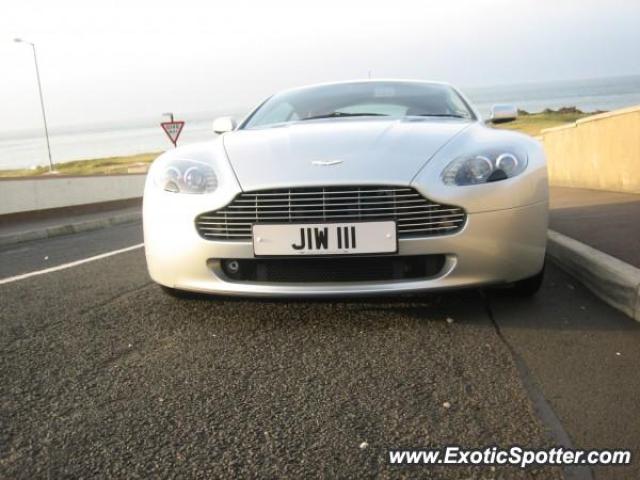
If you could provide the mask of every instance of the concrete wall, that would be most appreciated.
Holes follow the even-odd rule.
[[[51,176],[11,179],[0,179],[0,215],[12,213],[88,204],[141,197],[146,174],[132,174],[130,175],[84,176],[63,176],[57,177]]]
[[[578,120],[575,124],[543,130],[541,136],[548,159],[550,183],[554,185],[586,188],[625,192],[640,193],[640,105],[632,108],[614,111]]]

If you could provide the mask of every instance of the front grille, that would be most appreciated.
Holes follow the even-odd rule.
[[[221,209],[201,214],[196,219],[196,229],[202,237],[212,240],[246,240],[252,238],[252,225],[258,223],[302,223],[358,221],[395,220],[399,238],[433,236],[452,233],[462,228],[466,219],[466,212],[459,207],[438,204],[425,198],[414,189],[409,187],[375,186],[332,186],[323,187],[276,189],[241,193],[229,204]]]
[[[238,264],[232,272],[229,267],[229,260],[221,260],[221,268],[228,280],[238,282],[297,283],[356,282],[425,279],[436,275],[441,272],[445,262],[445,255],[435,255],[407,256],[345,257],[305,258],[259,259],[247,259],[231,260]]]

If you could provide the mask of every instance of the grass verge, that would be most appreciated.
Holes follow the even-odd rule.
[[[128,156],[123,156],[93,159],[74,161],[56,164],[54,169],[61,175],[95,175],[108,174],[131,173],[144,173],[152,161],[159,156],[161,152],[154,152]],[[0,177],[13,177],[36,176],[48,174],[48,167],[41,166],[33,169],[0,170]]]
[[[552,110],[548,109],[542,112],[536,113],[531,113],[524,111],[519,111],[518,119],[512,122],[497,125],[496,128],[518,131],[533,136],[539,136],[542,130],[574,122],[578,119],[597,114],[602,112],[585,113],[574,107],[567,107],[557,110]]]

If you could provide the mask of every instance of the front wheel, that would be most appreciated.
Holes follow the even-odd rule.
[[[162,285],[159,285],[161,289],[165,294],[174,298],[182,299],[186,299],[195,298],[197,294],[187,291],[173,288]]]
[[[542,270],[537,274],[533,276],[514,282],[510,290],[513,294],[522,297],[529,297],[534,295],[540,290],[544,277],[545,268],[543,264]]]

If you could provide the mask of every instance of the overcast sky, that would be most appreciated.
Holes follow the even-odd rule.
[[[245,1],[137,0],[96,2],[85,0],[17,0],[4,4],[0,18],[0,57],[2,64],[0,80],[0,132],[41,127],[41,122],[31,47],[11,41],[18,36],[36,43],[50,125],[58,126],[127,121],[158,117],[167,110],[182,114],[223,111],[252,105],[273,91],[301,84],[366,77],[370,70],[373,76],[446,80],[464,87],[635,74],[640,73],[640,0],[482,0],[362,1]]]

